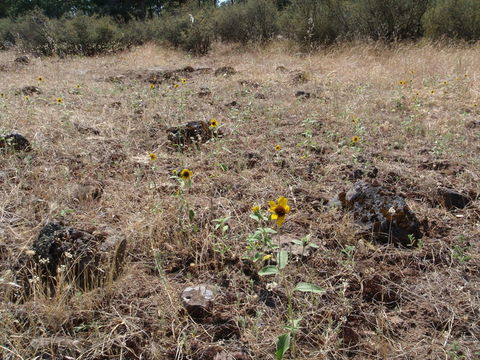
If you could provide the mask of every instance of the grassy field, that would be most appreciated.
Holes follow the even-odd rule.
[[[478,196],[480,192],[480,48],[424,45],[344,45],[310,55],[298,53],[283,44],[273,44],[262,50],[217,46],[208,57],[193,58],[175,50],[146,46],[115,55],[91,58],[33,58],[27,66],[12,63],[18,54],[0,51],[0,131],[19,131],[31,141],[32,152],[0,154],[0,359],[275,359],[277,337],[290,331],[292,340],[284,359],[480,359],[480,216]],[[119,278],[91,291],[81,292],[66,284],[53,296],[47,296],[38,283],[28,298],[11,302],[12,287],[16,288],[14,264],[25,254],[43,226],[50,221],[60,221],[73,227],[125,235],[128,242],[125,269]],[[353,186],[355,169],[368,172],[377,167],[376,181],[403,196],[424,226],[425,235],[415,247],[406,248],[360,239],[351,214],[324,205],[325,200]],[[314,245],[304,255],[291,258],[278,275],[257,276],[261,267],[278,263],[276,250],[254,263],[246,261],[248,237],[267,225],[276,231],[272,240],[309,238]],[[181,150],[169,146],[166,129],[189,122],[217,120],[224,136]],[[185,286],[210,283],[219,289],[209,318],[193,320],[182,306],[180,295]],[[467,209],[448,210],[435,203],[433,195],[438,186],[450,187],[475,199]],[[152,86],[143,76],[148,68],[177,69],[187,66],[213,69],[184,74],[184,83],[176,79]],[[269,220],[257,222],[250,216],[255,205],[266,217],[269,202],[285,196],[291,208],[282,227]],[[321,294],[293,291],[298,282],[309,282],[324,289]],[[180,190],[181,182],[171,171],[192,170],[191,185]],[[216,76],[212,73],[221,66],[231,66],[238,72],[231,76]],[[16,91],[27,85],[38,86],[42,93],[25,96]],[[102,195],[95,199],[85,195],[93,189]],[[199,97],[200,88],[209,88],[212,94]],[[294,96],[300,90],[311,94],[310,98]]]

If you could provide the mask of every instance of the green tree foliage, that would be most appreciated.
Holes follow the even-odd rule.
[[[480,39],[480,0],[436,0],[433,5],[426,13],[423,19],[423,23],[428,37],[439,38],[443,37],[461,39],[469,41],[476,41]]]

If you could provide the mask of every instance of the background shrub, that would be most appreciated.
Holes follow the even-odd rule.
[[[373,40],[381,40],[389,42],[393,41],[418,38],[423,35],[422,18],[428,8],[429,0],[361,0],[353,3],[349,10],[349,22],[348,29],[350,34],[363,36]]]
[[[346,28],[340,16],[344,13],[340,3],[328,0],[297,0],[284,12],[281,27],[287,36],[294,39],[303,45],[312,48],[322,45],[326,45],[334,43],[339,37],[346,34]]]
[[[71,18],[63,18],[52,23],[53,33],[54,52],[60,55],[75,54],[90,56],[102,53],[111,52],[125,48],[128,44],[124,40],[123,34],[118,24],[108,17],[98,17],[81,15]]]
[[[461,39],[469,41],[480,40],[480,0],[436,0],[433,5],[425,14],[423,20],[423,24],[426,32],[426,36],[433,38],[440,38],[444,37]]]
[[[0,49],[6,49],[14,45],[15,43],[15,39],[12,30],[13,26],[13,22],[11,19],[7,18],[0,18]]]

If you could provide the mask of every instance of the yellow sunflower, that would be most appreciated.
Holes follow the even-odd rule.
[[[155,153],[149,153],[148,156],[149,160],[153,162],[153,161],[157,160],[158,157],[157,156]]]
[[[400,86],[402,86],[406,85],[406,81],[404,80],[400,80],[399,83]]]
[[[358,136],[354,136],[354,138],[353,136],[351,140],[352,142],[353,143],[357,143],[361,140],[360,139]]]
[[[62,104],[64,101],[64,99],[60,97],[58,97],[57,99],[56,97],[56,101],[58,104]]]
[[[190,178],[192,177],[193,173],[191,170],[187,169],[183,169],[180,173],[179,175],[182,179],[186,181],[191,179]]]
[[[174,87],[174,88],[178,88],[179,86],[179,84],[175,84]]]
[[[281,145],[277,144],[277,146],[276,144],[274,148],[277,152],[281,150],[282,150],[282,149]]]
[[[261,209],[260,206],[256,205],[252,207],[251,210],[253,213],[259,213]]]
[[[286,214],[290,213],[290,208],[288,205],[288,199],[282,196],[278,198],[277,202],[273,201],[269,201],[269,206],[270,206],[269,210],[268,210],[271,214],[270,218],[276,221],[277,226],[281,227],[285,220]]]
[[[43,83],[44,79],[42,76],[38,76],[40,77],[37,77],[37,81],[41,83],[42,81]]]
[[[218,121],[215,119],[211,119],[209,123],[211,128],[217,128],[218,126]]]
[[[188,79],[183,78],[181,79],[181,83],[185,85],[185,83],[186,85],[188,81],[186,80]]]
[[[149,85],[150,89],[154,89],[155,88],[155,84],[152,83]]]

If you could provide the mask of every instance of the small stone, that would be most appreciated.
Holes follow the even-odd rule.
[[[232,67],[228,66],[224,66],[217,69],[216,70],[214,74],[216,75],[214,76],[220,76],[227,77],[236,74],[236,70]]]
[[[295,72],[292,76],[292,83],[295,84],[303,84],[309,81],[310,79],[310,77],[308,73],[303,71],[297,71],[299,72]]]
[[[182,126],[174,127],[167,129],[168,138],[172,145],[177,146],[183,146],[196,143],[204,143],[213,138],[216,134],[205,121],[193,121]]]
[[[462,194],[459,192],[452,189],[444,188],[438,188],[436,194],[436,202],[447,209],[447,210],[451,210],[457,208],[462,209],[468,206],[471,202],[471,198],[467,196]]]
[[[229,103],[227,103],[223,106],[228,107],[239,107],[240,105],[237,101],[233,101]]]
[[[77,131],[81,133],[81,134],[90,135],[100,135],[100,131],[91,127],[86,126],[78,123],[73,123],[73,124]]]
[[[201,98],[207,97],[211,95],[211,90],[209,88],[205,87],[201,87],[199,93],[198,91],[198,96]]]
[[[300,90],[295,93],[295,97],[300,98],[302,98],[307,99],[311,97],[311,93]]]
[[[203,318],[211,313],[212,304],[215,297],[218,291],[216,287],[209,285],[202,285],[191,286],[184,289],[181,295],[182,302],[187,311],[194,319],[198,319]]]
[[[26,86],[16,91],[16,94],[22,94],[26,96],[31,96],[37,94],[41,94],[42,92],[39,87],[31,85],[30,86]]]
[[[17,57],[14,61],[15,63],[20,64],[27,65],[31,62],[30,61],[29,57],[24,55],[24,56]]]
[[[18,133],[10,133],[8,134],[0,135],[0,151],[4,150],[5,151],[13,150],[14,151],[31,151],[31,146],[29,141],[22,135]]]

